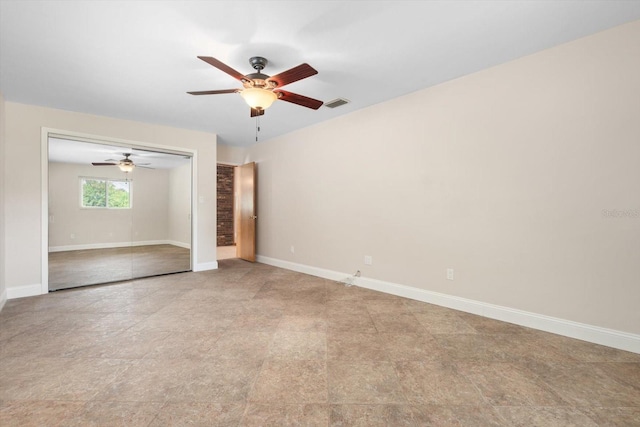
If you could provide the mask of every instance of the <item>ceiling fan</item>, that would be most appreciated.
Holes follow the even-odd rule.
[[[132,155],[131,153],[121,153],[126,158],[120,160],[110,159],[105,160],[105,162],[92,162],[92,166],[119,166],[120,170],[126,173],[133,171],[134,167],[138,166],[142,168],[153,169],[145,166],[151,163],[140,163],[134,164],[134,162],[128,157]]]
[[[316,110],[322,106],[324,102],[308,97],[279,89],[286,85],[317,74],[317,70],[305,63],[271,77],[261,72],[268,63],[267,59],[258,56],[249,58],[250,64],[257,72],[244,75],[213,57],[197,56],[202,60],[235,78],[243,84],[244,89],[230,89],[186,92],[192,95],[207,95],[233,93],[240,93],[251,108],[251,117],[264,115],[264,110],[270,106],[276,99],[282,100]]]

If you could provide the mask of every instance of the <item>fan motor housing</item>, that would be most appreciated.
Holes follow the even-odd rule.
[[[243,86],[248,87],[265,88],[270,87],[272,88],[276,86],[271,82],[266,80],[271,76],[260,73],[254,73],[244,76],[251,80]]]

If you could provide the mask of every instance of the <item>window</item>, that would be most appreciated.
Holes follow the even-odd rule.
[[[94,178],[81,178],[81,206],[84,208],[98,208],[127,209],[131,207],[131,181],[127,180]]]

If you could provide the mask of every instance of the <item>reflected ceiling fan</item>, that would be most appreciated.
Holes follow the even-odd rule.
[[[280,89],[281,87],[317,74],[317,70],[305,63],[271,77],[261,72],[268,63],[267,59],[258,56],[249,58],[250,64],[257,72],[244,75],[213,57],[197,56],[202,60],[228,74],[242,83],[244,89],[230,89],[186,92],[192,95],[208,95],[232,93],[240,93],[251,109],[251,117],[264,115],[264,111],[277,99],[299,105],[316,110],[322,106],[323,102],[315,99]]]
[[[155,169],[145,166],[151,163],[134,163],[129,157],[133,154],[129,153],[121,153],[125,158],[120,160],[110,159],[105,160],[105,162],[92,162],[92,166],[119,166],[120,170],[126,173],[133,171],[134,167],[139,167],[149,169]]]

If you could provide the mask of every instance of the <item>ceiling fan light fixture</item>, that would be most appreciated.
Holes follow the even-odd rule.
[[[271,106],[274,101],[278,98],[277,94],[272,91],[260,88],[251,87],[253,88],[247,88],[242,90],[240,94],[248,105],[253,109],[264,110]]]
[[[132,172],[135,166],[133,163],[134,162],[120,162],[118,165],[119,169],[123,172],[128,173],[128,172]]]

